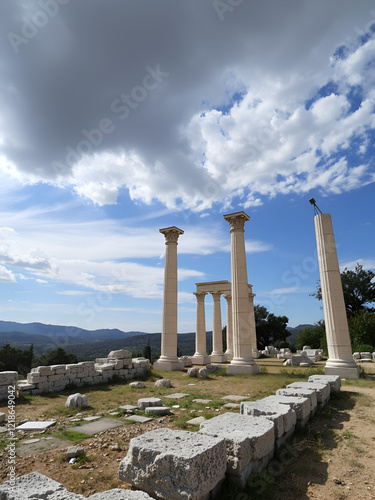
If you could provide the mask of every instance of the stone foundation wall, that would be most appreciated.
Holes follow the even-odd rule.
[[[0,372],[0,399],[7,399],[8,389],[8,385],[17,385],[18,392],[24,394],[40,394],[44,392],[55,392],[63,390],[70,385],[79,386],[104,383],[108,381],[115,376],[121,379],[132,379],[143,375],[150,369],[150,363],[148,359],[144,358],[132,358],[130,352],[125,350],[119,350],[115,351],[111,351],[106,358],[99,358],[94,361],[87,361],[74,364],[43,366],[34,367],[27,376],[27,379],[18,381],[18,372]]]

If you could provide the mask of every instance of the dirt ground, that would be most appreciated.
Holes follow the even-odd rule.
[[[375,499],[375,381],[367,381],[345,382],[339,395],[317,413],[304,430],[296,433],[287,446],[270,464],[265,472],[250,483],[243,493],[227,490],[219,497],[226,500],[275,499],[314,499],[327,500],[356,499]],[[69,464],[64,457],[64,451],[71,442],[55,440],[53,449],[47,449],[51,445],[50,432],[26,432],[20,435],[20,440],[41,439],[38,443],[31,443],[28,449],[25,444],[17,454],[26,456],[17,456],[17,477],[35,470],[63,484],[68,490],[86,496],[112,488],[126,488],[130,487],[117,479],[119,463],[126,455],[131,438],[150,430],[161,427],[177,428],[177,420],[173,416],[160,418],[144,424],[131,423],[83,440],[80,444],[84,447],[88,458],[86,462],[78,466]],[[43,419],[42,415],[48,415],[48,409],[56,404],[54,400],[46,398],[44,404],[30,405],[20,405],[17,409],[17,419]],[[7,480],[7,451],[3,449],[0,453],[0,482]],[[61,430],[72,425],[67,416],[56,416],[57,424],[53,430]],[[228,393],[245,394],[238,390],[233,389]],[[215,408],[215,412],[221,413],[227,409]],[[180,389],[187,391],[187,383]]]

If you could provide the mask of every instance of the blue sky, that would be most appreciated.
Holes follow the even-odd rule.
[[[248,274],[257,302],[276,314],[289,316],[289,326],[316,322],[324,316],[319,303],[312,296],[319,278],[311,198],[315,198],[321,210],[332,214],[340,266],[353,268],[356,262],[375,270],[374,197],[375,14],[372,1],[266,1],[261,3],[204,1],[176,2],[172,0],[125,2],[111,0],[22,2],[5,0],[0,5],[0,30],[3,42],[0,49],[0,320],[74,325],[89,329],[112,328],[158,332],[161,326],[165,239],[158,230],[175,224],[186,232],[179,238],[179,332],[195,331],[195,282],[230,279],[230,232],[222,214],[243,210],[252,218],[245,226]],[[212,299],[206,298],[207,329],[212,327]],[[225,303],[221,308],[225,325]]]

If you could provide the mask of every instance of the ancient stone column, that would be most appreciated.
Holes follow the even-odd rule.
[[[196,322],[196,347],[195,353],[192,358],[192,364],[205,365],[210,363],[210,358],[207,354],[206,347],[206,335],[205,312],[205,297],[207,294],[207,292],[195,292],[194,294],[197,299]]]
[[[249,303],[247,273],[246,256],[244,236],[244,225],[250,218],[244,211],[224,215],[224,219],[230,224],[231,240],[231,284],[232,306],[233,330],[233,344],[234,356],[228,368],[228,373],[259,373],[259,368],[256,364],[252,355],[251,328],[249,319],[250,317],[250,307]]]
[[[231,361],[233,357],[233,339],[232,316],[232,299],[231,295],[224,295],[227,305],[227,321],[226,334],[227,348],[225,352],[226,361]]]
[[[322,296],[329,358],[325,367],[325,374],[333,374],[345,378],[359,378],[359,368],[353,359],[342,286],[333,229],[330,214],[321,213],[316,215],[314,219],[317,244]]]
[[[183,362],[179,362],[177,355],[177,247],[179,235],[185,233],[180,229],[174,226],[169,228],[160,229],[160,231],[165,237],[166,252],[165,256],[164,291],[163,306],[162,335],[161,336],[161,356],[153,365],[155,369],[174,370],[184,369]]]
[[[257,343],[256,330],[255,320],[254,305],[254,300],[255,294],[252,293],[252,285],[248,285],[249,291],[248,295],[249,299],[250,315],[249,314],[250,334],[251,339],[252,353],[253,357],[258,357]]]
[[[221,292],[216,292],[212,293],[213,301],[213,332],[212,336],[213,342],[213,350],[210,356],[211,362],[216,362],[220,363],[226,360],[223,352],[222,331],[221,305],[220,297],[222,296]]]

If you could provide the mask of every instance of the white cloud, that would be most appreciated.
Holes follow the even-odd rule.
[[[6,268],[4,266],[0,265],[0,282],[5,282],[14,283],[17,281],[16,280],[15,276],[11,270],[9,270]]]

